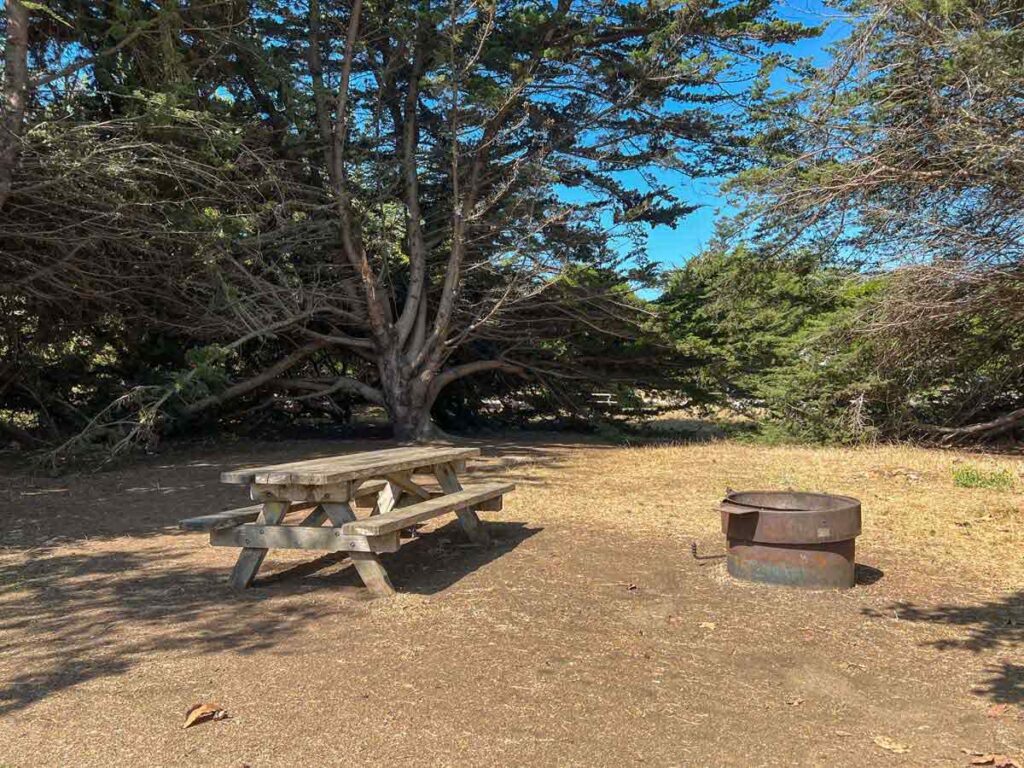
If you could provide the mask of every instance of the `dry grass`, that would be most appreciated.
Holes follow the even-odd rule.
[[[774,447],[719,442],[665,447],[588,448],[571,452],[559,465],[535,470],[528,494],[520,494],[510,503],[526,505],[558,520],[646,533],[657,532],[680,541],[717,542],[720,537],[719,519],[713,508],[728,487],[739,490],[785,488],[852,495],[862,500],[864,519],[861,551],[879,548],[901,553],[929,573],[949,572],[950,567],[962,572],[965,583],[974,580],[987,586],[1010,587],[1024,583],[1024,552],[1020,545],[1024,531],[1024,461],[1014,458],[902,446],[860,448]],[[1017,478],[1009,490],[957,487],[952,469],[967,462],[992,471],[1005,471]]]

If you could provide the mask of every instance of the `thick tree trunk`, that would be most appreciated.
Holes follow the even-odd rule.
[[[390,411],[394,438],[400,442],[422,442],[447,437],[434,423],[430,416],[430,409],[424,406],[420,406],[394,411]]]
[[[430,406],[421,395],[421,388],[414,382],[410,382],[405,386],[398,386],[396,390],[385,395],[386,408],[389,414],[395,439],[401,442],[419,442],[436,437],[436,429],[430,417]]]
[[[0,122],[0,209],[4,206],[10,194],[14,168],[18,160],[18,151],[26,104],[28,80],[27,59],[29,14],[27,6],[17,0],[7,0],[7,26],[4,62],[5,70],[3,86],[3,110]]]
[[[404,442],[414,442],[423,440],[428,436],[430,420],[430,407],[433,399],[428,397],[429,389],[421,377],[413,374],[397,347],[382,353],[377,363],[380,376],[380,388],[383,394],[384,404],[390,418],[395,439]]]
[[[500,371],[520,376],[525,375],[525,370],[519,365],[500,360],[483,360],[466,363],[442,370],[429,369],[414,377],[408,365],[401,362],[401,353],[391,356],[382,356],[379,366],[384,404],[390,417],[396,439],[405,442],[414,442],[449,438],[431,419],[432,406],[445,386],[462,377],[484,371]]]

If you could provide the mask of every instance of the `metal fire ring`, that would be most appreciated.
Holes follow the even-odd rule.
[[[729,492],[719,508],[728,546],[727,568],[730,574],[742,579],[810,588],[848,588],[854,585],[855,537],[861,533],[861,505],[856,498],[818,493],[767,491],[746,492]]]

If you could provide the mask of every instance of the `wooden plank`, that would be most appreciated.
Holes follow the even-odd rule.
[[[267,547],[244,547],[229,578],[230,585],[236,589],[245,589],[251,584],[267,553]],[[284,516],[290,506],[288,502],[274,502],[265,502],[262,509],[257,518],[256,525],[276,525]],[[214,530],[211,534],[211,539],[222,532]],[[227,529],[227,532],[235,532],[238,528]]]
[[[429,499],[432,495],[430,491],[411,480],[411,473],[390,473],[386,475],[387,480],[401,488],[402,490],[423,500]]]
[[[245,547],[265,551],[269,549],[298,549],[331,552],[388,552],[397,551],[399,544],[397,532],[376,537],[347,534],[337,528],[325,527],[305,527],[289,525],[267,525],[252,523],[228,529],[212,531],[210,541],[213,546]]]
[[[402,489],[393,482],[387,481],[384,487],[378,495],[373,508],[370,513],[371,516],[389,513],[398,503],[402,495]]]
[[[317,505],[310,514],[307,515],[299,524],[299,526],[310,527],[314,527],[321,526],[327,520],[328,516],[322,505]]]
[[[491,539],[471,504],[454,509],[463,529],[471,541],[482,546],[488,546]],[[435,475],[442,489],[447,494],[458,495],[463,489],[457,477],[456,464],[448,464],[438,464],[435,468]],[[497,494],[492,493],[485,496],[481,501],[492,498]]]
[[[264,501],[285,500],[297,502],[346,501],[352,497],[352,482],[319,485],[315,484],[273,484],[253,483],[250,487],[250,497],[255,501]]]
[[[482,502],[512,491],[516,486],[511,483],[492,483],[471,485],[467,489],[440,496],[406,507],[394,509],[387,513],[347,523],[341,527],[344,533],[371,535],[377,535],[402,529],[452,511],[470,510]]]
[[[333,526],[340,526],[345,523],[355,520],[356,517],[350,505],[346,502],[340,503],[324,503],[320,505],[325,511]]]
[[[395,594],[395,590],[387,573],[376,554],[353,551],[350,555],[360,577],[369,590],[377,597],[385,597]]]
[[[364,451],[317,458],[308,460],[231,471],[224,474],[263,472],[271,473],[276,472],[292,473],[301,472],[323,473],[337,471],[342,472],[353,469],[360,469],[367,465],[375,467],[396,463],[417,462],[418,466],[428,467],[443,457],[448,460],[460,460],[470,455],[479,455],[479,449],[446,445],[431,446],[422,445],[373,451]]]
[[[415,446],[357,453],[290,463],[241,469],[222,473],[221,481],[227,483],[285,486],[292,485],[326,485],[422,468],[430,468],[440,463],[459,461],[480,455],[479,448],[463,448],[447,446]]]
[[[181,520],[178,525],[182,530],[197,531],[209,531],[229,528],[256,520],[262,509],[262,505],[253,505],[247,507],[224,511],[218,513],[194,517]]]
[[[250,506],[182,520],[178,523],[180,528],[191,531],[209,531],[229,528],[256,520],[263,508],[261,504]],[[291,507],[290,512],[298,512],[313,509],[315,515],[315,508],[311,505],[298,504]]]
[[[316,503],[321,501],[340,502],[355,500],[372,501],[386,484],[385,480],[372,480],[364,482],[343,483],[324,485],[267,485],[255,484],[251,486],[250,497],[257,501],[280,500]]]
[[[260,469],[254,476],[255,481],[261,483],[327,484],[345,480],[365,478],[393,472],[432,467],[438,463],[456,458],[479,455],[479,449],[427,448],[407,448],[337,457],[308,466],[293,467],[288,465]]]

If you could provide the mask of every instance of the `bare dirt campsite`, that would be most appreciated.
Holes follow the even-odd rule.
[[[176,528],[180,518],[243,504],[240,488],[218,483],[218,473],[232,468],[377,448],[373,443],[302,441],[177,449],[106,472],[47,478],[10,471],[4,476],[0,601],[0,766],[202,765],[206,766],[379,765],[1010,765],[1024,756],[1024,567],[1020,457],[911,448],[835,449],[751,446],[727,441],[632,448],[545,435],[487,443],[469,471],[517,483],[500,512],[481,513],[493,536],[489,549],[470,544],[450,514],[425,527],[385,561],[398,595],[373,600],[344,556],[272,550],[252,589],[232,592],[225,582],[235,554]],[[865,524],[858,542],[857,586],[847,591],[807,591],[738,582],[726,575],[717,503],[727,486],[824,489],[861,498]],[[964,488],[953,479],[965,466],[1010,477],[1009,488]],[[182,729],[185,713],[195,703],[214,703],[228,716]]]
[[[1022,0],[74,0],[0,0],[0,768],[292,768],[346,766],[504,767],[931,766],[1024,768],[1024,17]]]

